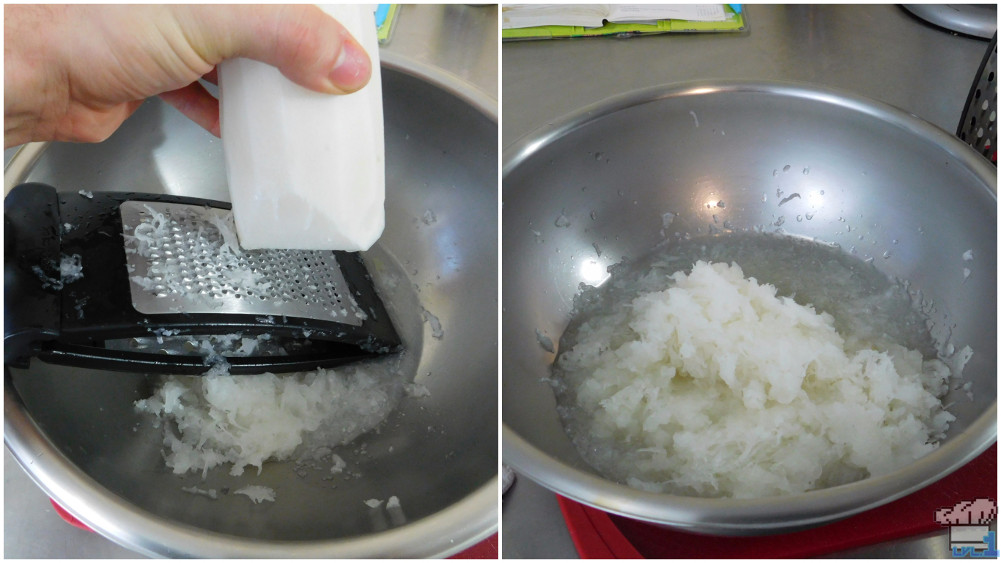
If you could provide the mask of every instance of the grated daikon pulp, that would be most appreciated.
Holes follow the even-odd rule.
[[[926,325],[895,286],[868,266],[808,243],[758,235],[720,239],[675,253],[665,253],[637,267],[615,271],[606,288],[586,288],[579,297],[554,367],[553,380],[565,428],[584,459],[606,477],[643,490],[693,496],[751,498],[790,494],[837,485],[893,471],[933,451],[955,418],[941,406],[951,372],[931,351]],[[761,283],[732,261],[690,260],[695,256],[725,259],[739,256],[755,270],[775,277],[791,296],[780,296],[775,285]],[[813,297],[829,311],[819,311],[806,300]]]
[[[330,447],[346,444],[362,434],[377,427],[397,405],[404,392],[398,357],[387,357],[341,368],[291,374],[230,375],[223,370],[219,373],[201,376],[167,376],[152,397],[135,402],[136,410],[154,415],[164,432],[163,451],[166,465],[179,475],[196,470],[204,475],[215,466],[231,463],[230,475],[242,475],[247,466],[256,467],[259,474],[265,460],[279,461],[302,457],[313,459],[320,453],[331,456]]]

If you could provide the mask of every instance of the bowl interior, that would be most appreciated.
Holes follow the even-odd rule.
[[[161,460],[161,432],[132,410],[132,402],[150,395],[154,379],[143,374],[106,373],[34,363],[29,370],[12,372],[12,384],[27,413],[55,448],[98,484],[132,504],[168,521],[234,536],[279,541],[305,541],[357,537],[402,524],[363,504],[366,499],[398,497],[407,523],[445,510],[494,479],[497,468],[497,367],[496,122],[453,92],[398,70],[384,69],[387,172],[386,233],[364,258],[407,348],[403,362],[408,379],[425,384],[429,397],[407,397],[378,429],[335,451],[353,468],[346,478],[319,471],[297,474],[292,463],[266,463],[259,476],[252,470],[235,479],[224,466],[209,472],[205,480],[199,475],[174,476]],[[49,183],[61,190],[142,191],[228,200],[220,142],[159,101],[149,101],[109,141],[97,145],[51,144],[23,180]],[[235,490],[251,483],[274,488],[277,502],[253,505],[240,495],[226,495],[217,500],[181,492],[181,486]],[[439,319],[444,336],[436,339],[421,313],[426,310]],[[75,506],[77,512],[101,509]],[[423,220],[430,209],[435,220]]]
[[[747,231],[778,232],[834,244],[861,260],[870,260],[882,273],[909,282],[929,306],[933,337],[975,350],[962,376],[972,383],[972,400],[961,390],[951,391],[945,401],[957,417],[947,441],[963,439],[965,430],[996,404],[996,176],[989,164],[942,131],[889,108],[825,91],[775,85],[728,84],[656,89],[620,97],[582,111],[506,148],[503,183],[503,424],[522,444],[511,449],[524,470],[551,487],[602,508],[628,513],[613,497],[629,494],[616,485],[594,492],[593,471],[579,456],[560,425],[552,389],[544,382],[555,355],[539,343],[547,336],[556,346],[567,324],[579,284],[598,285],[607,278],[606,268],[628,257],[641,258],[657,245],[686,236],[718,236]],[[645,512],[629,515],[657,521],[659,510],[679,502],[678,496],[648,495]],[[973,260],[962,258],[971,249]]]

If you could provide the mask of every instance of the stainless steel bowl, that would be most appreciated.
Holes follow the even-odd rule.
[[[996,440],[997,341],[996,322],[996,169],[981,156],[944,131],[889,106],[841,92],[791,84],[734,82],[706,82],[653,88],[615,97],[548,125],[505,148],[503,168],[502,454],[505,463],[558,493],[603,510],[646,521],[712,534],[756,534],[787,531],[832,521],[894,500],[933,482],[963,465]],[[973,400],[954,390],[946,399],[957,419],[939,450],[889,475],[799,495],[755,500],[708,499],[644,493],[602,478],[583,461],[561,427],[552,390],[544,381],[555,355],[540,345],[540,335],[557,342],[567,324],[579,283],[599,284],[606,267],[628,257],[638,258],[675,233],[703,234],[757,228],[853,247],[860,260],[868,258],[884,273],[908,281],[934,303],[935,336],[951,328],[952,341],[975,350],[963,376],[972,383]],[[663,213],[677,214],[665,234]],[[802,197],[784,201],[777,191]],[[962,259],[972,249],[973,261]]]
[[[11,452],[39,486],[85,524],[118,543],[145,555],[220,557],[301,557],[320,558],[448,556],[491,535],[497,528],[497,137],[496,102],[450,75],[390,56],[383,59],[387,168],[387,225],[384,235],[365,258],[375,279],[396,278],[383,296],[409,349],[405,366],[409,376],[429,387],[430,397],[406,398],[378,431],[360,437],[367,454],[340,454],[362,476],[346,481],[324,481],[319,471],[301,479],[289,463],[268,463],[259,477],[251,470],[241,479],[229,478],[224,467],[209,473],[208,482],[233,488],[252,483],[273,487],[278,501],[254,506],[237,494],[214,500],[181,492],[181,486],[204,486],[200,475],[176,477],[162,464],[160,432],[132,410],[132,402],[152,392],[146,376],[54,367],[35,361],[30,370],[9,372],[5,378],[5,441]],[[149,101],[108,141],[95,145],[67,144],[30,145],[13,158],[5,173],[5,185],[38,180],[66,190],[131,190],[228,199],[220,142],[159,101]],[[397,495],[407,522],[401,525],[363,504],[367,498],[385,499]],[[422,308],[439,318],[444,338],[433,338],[432,327],[422,321]],[[436,220],[422,220],[429,209]]]

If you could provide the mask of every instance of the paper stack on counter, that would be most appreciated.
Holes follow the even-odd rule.
[[[746,29],[744,16],[739,4],[697,4],[691,5],[663,4],[510,4],[502,6],[502,36],[504,40],[537,39],[610,35],[704,31],[710,32],[725,31],[742,31]]]

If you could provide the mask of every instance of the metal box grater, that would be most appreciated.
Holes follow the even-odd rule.
[[[996,165],[997,146],[997,33],[995,32],[984,55],[969,93],[956,134],[962,140],[970,145]]]

